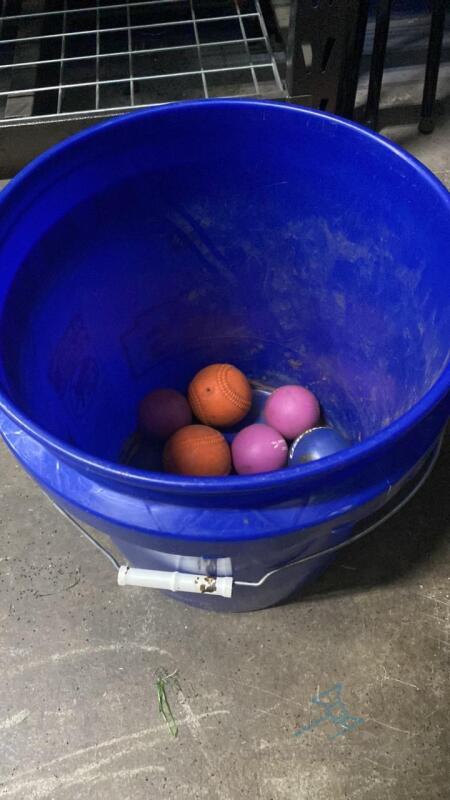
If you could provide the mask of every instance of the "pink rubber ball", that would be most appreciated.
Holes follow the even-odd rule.
[[[320,406],[314,394],[305,387],[294,385],[286,385],[275,390],[269,397],[266,403],[264,413],[266,422],[282,434],[287,440],[293,440],[307,430],[316,426],[320,417]]]
[[[287,462],[288,448],[287,443],[278,431],[267,425],[258,423],[246,427],[237,434],[232,443],[232,454],[235,470],[240,475],[274,471],[285,466]]]

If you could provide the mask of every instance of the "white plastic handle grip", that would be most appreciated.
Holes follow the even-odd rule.
[[[233,577],[216,577],[186,573],[142,569],[125,566],[121,566],[118,572],[118,585],[123,586],[128,585],[165,590],[195,593],[220,596],[230,598],[232,595]]]

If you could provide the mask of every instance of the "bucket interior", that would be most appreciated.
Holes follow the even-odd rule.
[[[327,420],[353,440],[365,439],[399,417],[425,394],[445,367],[450,333],[446,307],[449,291],[443,268],[450,251],[450,225],[445,195],[427,174],[369,134],[319,115],[280,107],[225,104],[157,110],[90,132],[41,163],[9,192],[6,219],[10,220],[0,251],[7,269],[0,281],[0,372],[3,391],[32,421],[65,442],[98,457],[117,461],[125,440],[135,428],[137,403],[149,390],[166,385],[183,390],[197,370],[211,362],[232,362],[257,382],[274,386],[289,382],[305,384],[317,394]]]

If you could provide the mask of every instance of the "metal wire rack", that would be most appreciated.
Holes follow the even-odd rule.
[[[220,96],[283,97],[285,91],[258,0],[105,0],[0,0],[0,124],[4,126],[87,117],[106,116],[135,108],[188,98],[207,98]]]

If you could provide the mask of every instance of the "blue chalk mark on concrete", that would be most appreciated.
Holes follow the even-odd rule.
[[[312,697],[310,702],[320,708],[323,712],[321,716],[313,720],[308,724],[302,726],[294,732],[295,737],[311,731],[327,722],[329,722],[337,728],[337,733],[329,737],[331,741],[354,730],[364,723],[364,719],[350,714],[347,709],[341,697],[342,688],[342,684],[339,683],[331,688],[323,691]]]

